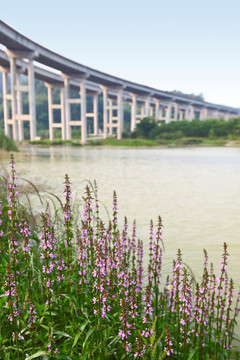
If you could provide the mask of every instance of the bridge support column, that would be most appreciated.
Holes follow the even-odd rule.
[[[10,119],[9,118],[8,99],[9,98],[8,91],[8,70],[2,67],[0,67],[0,69],[3,75],[3,103],[4,121],[4,129],[5,135],[9,137],[10,135],[9,127],[9,123]]]
[[[159,118],[157,119],[162,120],[166,119],[165,118],[164,114],[165,110],[164,105],[161,105],[159,109]]]
[[[227,121],[229,120],[230,116],[230,114],[226,112],[223,114],[223,117],[226,122]]]
[[[147,97],[145,100],[145,112],[144,117],[149,117],[150,115],[150,97]]]
[[[81,100],[80,104],[81,108],[81,121],[80,119],[81,125],[81,143],[84,144],[86,143],[87,139],[87,127],[86,108],[86,87],[85,80],[81,80],[80,85],[80,92]]]
[[[53,106],[52,91],[52,87],[50,86],[48,86],[48,109],[49,127],[49,140],[52,141],[53,141],[54,137],[54,132],[53,125],[54,121],[53,110]]]
[[[177,121],[178,119],[178,104],[176,103],[174,103],[174,121]]]
[[[142,104],[140,106],[140,115],[141,117],[139,118],[143,119],[145,116],[145,106],[146,105]]]
[[[137,106],[137,95],[135,94],[131,94],[132,98],[131,109],[131,132],[133,132],[135,130],[136,126],[136,122]]]
[[[65,107],[66,130],[66,136],[67,140],[72,140],[71,129],[72,126],[81,126],[81,144],[85,144],[87,140],[87,126],[86,105],[86,86],[85,79],[87,78],[87,74],[77,78],[80,79],[80,91],[79,89],[80,98],[70,98],[70,79],[76,77],[66,74],[62,74],[64,81],[64,85]],[[71,120],[71,107],[70,109],[71,104],[79,104],[80,108],[80,119],[76,120]]]
[[[166,123],[169,123],[171,121],[172,109],[172,103],[169,103],[166,109]]]
[[[12,117],[11,121],[12,125],[12,131],[13,139],[16,141],[20,140],[19,139],[18,132],[17,113],[17,106],[16,89],[15,91],[16,83],[16,58],[12,56],[10,56],[10,64],[11,84],[11,103]]]
[[[24,139],[24,130],[22,118],[23,113],[22,96],[22,92],[20,91],[21,87],[21,83],[20,78],[21,74],[22,73],[18,72],[16,74],[16,91],[17,105],[17,109],[16,113],[17,113],[16,117],[17,119],[18,129],[19,141],[23,141]]]
[[[153,110],[154,110],[152,106],[150,106],[149,111],[150,117],[153,117],[153,112],[154,114]]]
[[[215,110],[213,113],[213,118],[215,119],[219,119],[219,110]]]
[[[123,127],[124,115],[123,98],[122,93],[122,89],[118,90],[117,100],[118,102],[118,122],[117,139],[119,139],[119,141],[122,137]]]
[[[53,84],[45,83],[46,88],[47,86],[48,92],[48,110],[49,130],[49,137],[50,141],[54,141],[54,128],[60,128],[61,130],[61,136],[62,140],[66,140],[66,133],[65,112],[65,98],[64,87],[60,87],[60,104],[55,104],[53,103],[53,99],[52,92],[54,88],[58,88],[60,84]],[[59,123],[55,123],[54,120],[54,111],[55,109],[59,109],[61,113],[61,122]]]
[[[179,110],[179,120],[182,121],[183,119],[183,111],[181,110]]]
[[[189,121],[192,121],[193,120],[195,116],[194,111],[194,107],[192,105],[188,105],[186,108],[185,115],[185,119]]]
[[[91,91],[89,95],[92,97],[92,112],[87,112],[86,115],[86,127],[88,124],[88,118],[92,118],[93,120],[93,130],[92,134],[95,136],[98,135],[98,93],[91,93]]]
[[[156,99],[154,99],[155,103],[155,118],[156,120],[160,120],[160,109],[159,104],[160,106],[160,100]]]
[[[67,140],[71,140],[72,139],[71,134],[71,128],[70,123],[71,119],[70,102],[69,103],[70,95],[70,88],[69,79],[68,77],[64,77],[64,91],[65,95],[64,99],[65,105],[65,111],[66,129],[66,138]]]
[[[202,108],[200,112],[200,120],[206,120],[208,117],[208,109],[206,108]]]
[[[28,74],[29,94],[29,105],[30,125],[30,137],[31,141],[34,141],[36,137],[36,116],[35,97],[35,87],[34,72],[33,59],[31,58],[29,58],[28,69]]]
[[[98,134],[98,95],[94,95],[93,98],[93,110],[94,126],[94,135],[97,136]]]
[[[117,129],[117,139],[121,139],[122,137],[124,114],[123,100],[122,87],[118,88],[108,88],[104,86],[101,86],[101,87],[103,91],[103,111],[104,133],[104,139],[108,138],[108,134],[112,134],[113,127]],[[112,101],[108,99],[108,90],[117,91],[117,105],[112,105]],[[117,110],[117,116],[113,116],[112,111],[115,111],[113,110]]]
[[[30,125],[30,140],[34,141],[36,137],[36,121],[35,98],[35,89],[34,70],[33,59],[38,55],[34,52],[30,51],[13,51],[7,50],[6,52],[9,57],[10,61],[11,85],[11,98],[12,120],[13,139],[17,141],[20,140],[24,140],[23,125],[23,120],[29,121]],[[28,60],[27,70],[28,80],[28,86],[22,85],[20,83],[20,78],[18,78],[16,67],[16,58],[27,58]],[[22,91],[28,92],[29,100],[29,114],[22,114],[21,95]]]
[[[107,139],[108,133],[107,124],[108,126],[108,104],[107,93],[107,89],[106,87],[102,87],[103,91],[103,133],[104,139]]]
[[[61,111],[61,115],[62,133],[62,140],[66,140],[66,107],[65,109],[66,104],[65,87],[61,87],[60,92],[60,97]]]
[[[108,129],[108,133],[111,137],[113,134],[113,109],[114,111],[113,106],[113,99],[108,99],[108,108],[109,116]]]

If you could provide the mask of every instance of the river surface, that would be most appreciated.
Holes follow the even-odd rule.
[[[156,223],[158,215],[162,216],[164,227],[164,238],[165,250],[163,258],[163,267],[165,275],[170,269],[172,261],[176,256],[178,247],[182,250],[184,262],[189,265],[196,277],[200,277],[203,260],[203,249],[208,250],[209,258],[218,269],[224,241],[229,245],[230,263],[230,273],[237,286],[240,276],[240,148],[176,148],[172,149],[152,148],[125,148],[115,147],[111,148],[93,147],[76,148],[72,147],[58,147],[44,148],[33,146],[24,149],[24,154],[16,154],[16,160],[19,177],[24,177],[31,181],[41,190],[53,192],[60,197],[63,188],[64,176],[66,172],[70,177],[75,196],[82,197],[87,181],[93,182],[96,178],[99,190],[99,198],[111,213],[113,191],[116,190],[119,203],[119,218],[121,224],[126,214],[130,224],[136,218],[138,229],[138,237],[143,240],[147,251],[149,222],[151,218]],[[103,217],[107,216],[103,208]]]

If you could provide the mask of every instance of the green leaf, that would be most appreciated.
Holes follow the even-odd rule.
[[[198,349],[198,346],[196,347],[195,348],[190,354],[187,360],[189,360],[193,359],[194,354],[195,354]]]
[[[75,337],[74,340],[72,347],[73,348],[76,344],[81,334],[81,332],[78,332]]]
[[[112,341],[108,344],[108,347],[112,347],[110,346],[114,344],[115,345],[120,339],[120,338],[118,335],[114,337]]]
[[[48,316],[53,315],[51,316],[56,316],[56,313],[52,312],[51,312],[47,310],[47,312],[46,310],[43,314],[43,316],[47,315]]]
[[[95,330],[95,326],[94,328],[91,328],[88,332],[86,336],[85,340],[83,344],[83,350],[88,339]]]
[[[40,356],[46,355],[46,352],[44,351],[40,351],[34,354],[29,357],[28,357],[24,360],[29,360],[34,359]]]
[[[73,338],[70,336],[70,335],[64,332],[60,331],[54,331],[54,334],[59,335],[61,337]]]
[[[46,330],[49,331],[49,327],[45,325],[40,323],[40,326]]]
[[[80,328],[80,332],[83,332],[88,323],[88,322],[84,323]]]

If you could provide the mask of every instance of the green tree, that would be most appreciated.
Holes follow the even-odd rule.
[[[136,129],[136,134],[137,136],[142,138],[149,139],[153,138],[154,135],[152,134],[156,133],[158,126],[158,125],[154,117],[145,117],[137,124]]]

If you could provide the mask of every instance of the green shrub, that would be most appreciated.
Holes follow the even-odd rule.
[[[13,140],[7,137],[3,132],[4,131],[0,131],[0,149],[8,151],[18,151],[18,149],[16,145]]]

